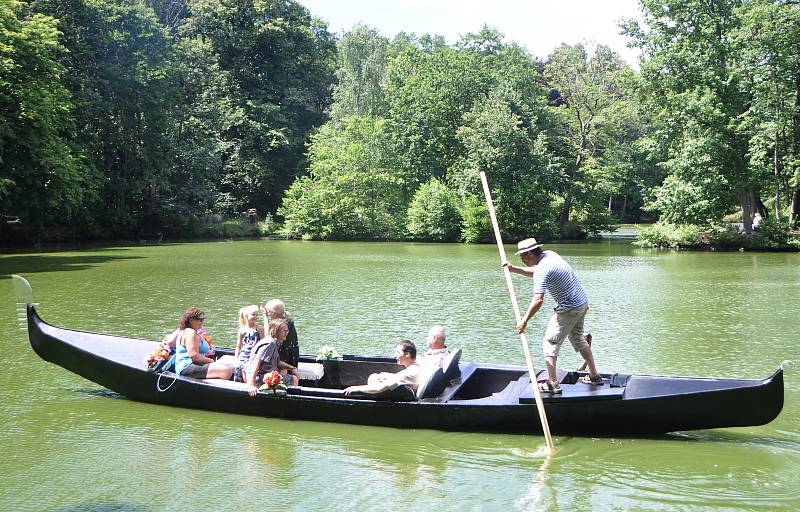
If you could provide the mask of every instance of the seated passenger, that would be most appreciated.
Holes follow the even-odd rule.
[[[279,346],[279,355],[281,360],[292,366],[297,367],[299,360],[299,350],[298,337],[294,322],[291,315],[286,311],[285,304],[279,299],[274,298],[268,301],[264,306],[263,311],[265,318],[265,324],[274,319],[284,319],[288,322],[289,332],[285,341]]]
[[[419,364],[425,366],[432,365],[441,366],[444,358],[449,355],[449,351],[445,345],[446,337],[446,332],[444,327],[440,325],[434,325],[429,330],[426,339],[426,343],[428,350],[420,357]]]
[[[397,344],[395,351],[395,357],[398,364],[402,365],[404,369],[396,373],[385,372],[370,374],[366,385],[350,386],[343,391],[346,396],[356,392],[371,394],[377,394],[394,389],[402,385],[408,385],[416,392],[419,385],[419,380],[421,371],[421,367],[416,361],[416,348],[412,341],[404,340]]]
[[[237,342],[234,356],[236,359],[236,363],[233,369],[233,380],[237,382],[244,382],[243,371],[249,361],[249,357],[252,349],[259,340],[265,337],[264,329],[257,322],[258,306],[254,305],[250,305],[240,309],[239,314],[239,330],[237,336]]]
[[[182,332],[182,329],[179,327],[172,332],[171,334],[165,335],[161,342],[163,347],[167,349],[170,353],[174,352],[175,348],[178,338]]]
[[[202,379],[211,378],[230,379],[232,372],[231,366],[220,363],[205,355],[211,348],[206,340],[198,334],[205,320],[205,313],[200,309],[191,307],[181,317],[179,325],[180,334],[177,339],[175,357],[175,372],[184,376]]]
[[[288,322],[284,319],[274,319],[269,322],[266,337],[258,342],[251,350],[245,373],[245,378],[250,396],[256,396],[258,389],[263,383],[264,375],[276,370],[281,373],[284,384],[289,385],[297,385],[299,381],[299,371],[293,366],[281,361],[278,353],[280,344],[284,342],[289,332]]]

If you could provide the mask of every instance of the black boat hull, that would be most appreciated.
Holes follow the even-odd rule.
[[[438,400],[400,401],[344,397],[339,389],[300,388],[283,397],[261,394],[251,398],[241,385],[213,380],[206,381],[148,371],[144,367],[144,356],[156,346],[155,342],[64,329],[47,324],[38,315],[33,305],[28,305],[28,329],[31,346],[40,357],[102,386],[135,400],[157,404],[257,416],[406,428],[515,433],[541,433],[541,425],[524,368],[498,365],[461,364],[463,382],[454,383]],[[626,376],[625,385],[614,388],[611,375],[607,386],[596,389],[580,384],[563,384],[564,396],[545,396],[544,400],[551,432],[564,435],[651,435],[677,431],[767,424],[777,416],[783,407],[783,373],[781,368],[766,380],[700,379],[682,377]],[[379,358],[355,358],[349,361],[326,362],[326,373],[355,372],[350,378],[362,378],[363,372],[379,364]]]

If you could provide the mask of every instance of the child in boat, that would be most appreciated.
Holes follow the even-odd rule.
[[[296,386],[299,382],[299,373],[296,368],[280,360],[278,348],[287,338],[289,331],[288,322],[284,319],[272,319],[268,325],[268,335],[257,343],[251,350],[248,363],[245,368],[245,379],[248,385],[248,391],[251,396],[256,396],[259,387],[263,382],[264,375],[276,370],[281,373],[284,384]]]
[[[259,309],[257,305],[243,306],[239,311],[239,327],[235,352],[236,363],[233,370],[233,380],[239,382],[244,382],[243,370],[247,363],[252,349],[259,340],[264,338],[264,329],[257,322],[257,317]]]

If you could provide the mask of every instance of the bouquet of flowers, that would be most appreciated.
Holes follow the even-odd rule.
[[[285,395],[287,387],[283,383],[281,375],[278,371],[272,371],[264,376],[263,382],[264,383],[259,390],[268,394]]]
[[[170,352],[163,346],[159,346],[150,352],[145,360],[148,370],[153,370],[162,362],[167,360],[170,356]]]
[[[318,349],[318,352],[316,356],[316,361],[335,359],[341,359],[342,355],[337,352],[332,346],[324,345]]]

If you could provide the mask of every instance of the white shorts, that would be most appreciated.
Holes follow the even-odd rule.
[[[571,309],[555,310],[548,324],[542,344],[544,357],[557,357],[561,346],[564,340],[568,338],[576,353],[590,346],[583,338],[584,321],[588,306],[583,307]]]

